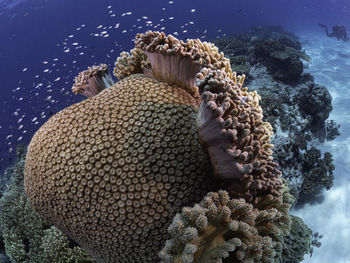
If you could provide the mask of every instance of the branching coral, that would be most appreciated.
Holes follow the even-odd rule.
[[[95,261],[80,247],[76,246],[72,248],[69,245],[67,241],[67,237],[60,231],[55,227],[51,227],[48,229],[44,230],[43,236],[41,240],[41,243],[39,247],[40,254],[38,255],[39,259],[37,262],[47,263],[51,263],[55,262],[60,263],[95,263]]]
[[[168,229],[169,234],[174,238],[167,241],[165,246],[160,253],[161,262],[220,262],[221,258],[228,257],[228,252],[234,252],[242,246],[242,239],[252,239],[252,236],[258,232],[253,226],[257,215],[251,204],[247,204],[244,199],[236,199],[230,200],[228,193],[220,190],[218,193],[211,192],[204,198],[200,204],[197,204],[192,208],[187,207],[183,208],[182,213],[176,215]],[[224,235],[231,231],[234,233],[233,238],[226,241]]]
[[[323,158],[322,157],[321,151],[314,147],[312,147],[305,152],[304,161],[304,167],[303,169],[305,173],[304,180],[302,184],[301,191],[301,199],[306,198],[304,197],[316,190],[321,186],[325,187],[328,191],[332,187],[334,178],[333,171],[336,168],[332,162],[333,161],[332,156],[329,152],[325,152]]]
[[[311,244],[312,246],[312,233],[311,229],[309,229],[307,225],[305,225],[301,218],[291,215],[291,230],[289,235],[284,238],[283,255],[283,262],[288,263],[296,263],[300,262],[304,260],[304,254],[311,254],[312,249]]]
[[[222,258],[228,258],[228,262],[253,262],[257,263],[262,262],[270,263],[274,262],[278,263],[281,256],[283,244],[283,237],[289,232],[290,222],[288,215],[289,205],[283,204],[280,199],[270,195],[265,198],[265,200],[260,200],[259,209],[255,208],[243,199],[231,199],[226,191],[221,190],[216,193],[211,192],[198,204],[191,208],[187,207],[183,209],[181,214],[177,214],[168,229],[168,231],[172,238],[166,242],[165,246],[160,253],[161,262],[166,263],[178,262],[184,263],[199,262],[197,263],[216,262],[222,262]]]
[[[75,94],[79,93],[87,97],[91,97],[96,95],[104,89],[107,88],[114,83],[114,82],[110,75],[108,71],[108,66],[105,64],[99,64],[101,65],[89,67],[86,71],[81,72],[75,79],[75,83],[72,88],[72,89]]]

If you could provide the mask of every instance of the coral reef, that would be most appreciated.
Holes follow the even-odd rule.
[[[332,110],[332,98],[328,90],[323,86],[318,85],[312,82],[308,82],[307,84],[299,89],[298,90],[295,95],[296,102],[301,112],[301,117],[310,119],[308,124],[310,131],[323,141],[326,137],[326,133],[325,120],[329,118],[329,114]]]
[[[21,146],[17,148],[18,159],[15,165],[7,171],[10,175],[11,179],[7,189],[3,194],[0,200],[0,231],[3,241],[6,254],[12,262],[30,263],[37,262],[47,263],[58,262],[66,263],[67,262],[83,263],[94,262],[85,251],[78,246],[69,241],[55,226],[49,226],[43,218],[33,210],[24,192],[23,181],[25,158],[24,146]]]
[[[275,147],[273,155],[279,165],[283,175],[290,183],[291,193],[301,202],[312,201],[312,193],[316,194],[324,186],[327,190],[333,184],[333,167],[330,153],[321,153],[320,146],[325,140],[334,139],[339,133],[339,126],[333,121],[326,121],[332,109],[332,99],[326,87],[317,85],[310,74],[302,72],[297,76],[293,76],[288,73],[285,78],[278,78],[270,71],[275,67],[280,67],[278,63],[272,66],[263,62],[264,55],[269,60],[273,50],[299,50],[293,56],[299,59],[309,60],[302,51],[301,44],[293,34],[278,27],[260,27],[252,29],[252,33],[240,34],[231,39],[222,39],[216,42],[222,51],[230,57],[231,63],[237,58],[249,67],[249,71],[241,73],[246,74],[246,81],[249,85],[249,90],[256,90],[261,97],[260,104],[263,110],[264,120],[272,124],[274,135],[271,140]],[[318,153],[319,159],[311,165],[306,155],[311,148]],[[262,43],[274,45],[274,49],[263,48]],[[262,53],[258,56],[254,55],[257,50]],[[287,64],[292,62],[285,60],[286,66],[290,68]],[[303,198],[308,194],[308,199]]]
[[[301,218],[291,215],[291,229],[289,234],[284,239],[283,252],[282,259],[283,257],[282,263],[296,263],[300,262],[304,260],[304,255],[312,253],[312,240],[313,234],[311,230],[303,222]]]
[[[257,202],[257,197],[269,194],[277,195],[282,186],[282,182],[279,180],[280,172],[276,169],[277,165],[271,156],[273,146],[270,142],[270,138],[272,134],[272,129],[270,124],[262,121],[262,111],[258,103],[260,98],[256,92],[246,92],[246,90],[241,90],[242,84],[241,80],[237,82],[228,78],[224,72],[219,70],[214,71],[204,68],[197,75],[197,84],[202,94],[202,101],[197,118],[197,122],[199,137],[207,147],[209,155],[211,158],[212,168],[215,175],[224,179],[228,189],[232,188],[231,194],[236,197],[243,197],[250,202]]]
[[[333,120],[327,120],[325,125],[326,127],[326,140],[331,141],[329,140],[334,140],[336,137],[340,135],[340,130],[339,132],[340,126],[340,125],[335,123],[335,121]]]
[[[198,139],[195,126],[196,114],[193,98],[181,89],[160,82],[140,74],[133,74],[95,96],[65,109],[51,118],[34,136],[29,147],[26,166],[26,190],[32,204],[41,215],[88,250],[97,260],[111,262],[118,259],[122,262],[138,261],[145,262],[154,262],[166,238],[167,223],[182,207],[198,201],[210,190],[215,190],[210,174],[210,161]]]
[[[274,128],[275,134],[272,142],[276,145],[274,153],[275,158],[279,164],[285,178],[290,182],[291,193],[299,200],[308,201],[302,197],[319,190],[319,186],[324,186],[327,190],[331,187],[333,179],[333,166],[330,153],[322,153],[318,146],[326,139],[326,125],[325,118],[328,117],[331,107],[331,102],[329,99],[326,104],[321,103],[321,99],[317,96],[308,95],[300,95],[299,90],[306,89],[304,84],[297,87],[292,87],[277,82],[275,86],[266,85],[266,81],[273,81],[260,69],[254,69],[251,74],[257,76],[251,83],[251,87],[257,88],[259,94],[262,98],[261,105],[264,111],[264,116],[267,116],[266,121],[269,121]],[[299,101],[304,100],[304,96],[308,98],[316,98],[313,102],[307,102],[318,106],[314,106],[320,109],[314,115],[307,115],[304,111],[305,106],[299,107]],[[311,164],[308,160],[307,154],[311,148],[318,152],[319,161],[314,159],[315,162]],[[321,86],[322,94],[329,98],[330,96],[326,88]],[[314,91],[310,89],[312,95]],[[310,195],[308,200],[311,201]],[[311,83],[307,85],[315,85]],[[265,78],[265,81],[260,81]]]
[[[117,61],[114,73],[121,80],[107,88],[86,88],[88,99],[64,109],[52,117],[36,132],[29,146],[26,157],[24,185],[31,204],[39,214],[77,242],[98,262],[159,262],[158,252],[166,244],[160,255],[162,259],[171,262],[220,262],[224,256],[230,262],[279,262],[283,252],[284,237],[289,233],[290,223],[288,212],[294,200],[273,160],[271,138],[273,129],[269,123],[262,121],[262,110],[259,105],[260,96],[255,92],[242,87],[245,76],[237,76],[230,66],[230,62],[213,44],[194,40],[181,41],[170,35],[149,31],[144,34],[137,34],[135,42],[136,50],[124,54]],[[65,238],[53,228],[45,240]],[[182,208],[199,203],[192,208]],[[168,241],[171,234],[175,241]]]
[[[332,162],[332,157],[330,153],[326,152],[323,155],[320,150],[313,146],[309,146],[309,151],[307,146],[308,144],[313,145],[313,143],[310,136],[305,136],[301,134],[290,138],[280,137],[275,139],[276,148],[274,152],[274,155],[279,164],[284,176],[290,183],[291,194],[297,199],[299,204],[312,201],[312,196],[318,193],[323,188],[330,189],[333,183],[333,174],[334,166]],[[317,159],[309,157],[313,156],[317,156]],[[290,173],[285,174],[286,170]]]
[[[224,57],[224,54],[218,52],[218,48],[212,43],[206,42],[202,42],[197,39],[187,39],[186,43],[177,39],[171,35],[167,36],[163,33],[149,31],[144,34],[137,34],[135,42],[136,47],[142,50],[147,56],[150,62],[150,67],[146,72],[147,76],[152,76],[158,80],[170,83],[186,90],[191,95],[197,99],[199,97],[198,90],[195,81],[195,77],[201,68],[218,69],[225,71],[229,78],[234,78],[235,73],[233,73],[228,59]]]
[[[320,241],[322,239],[323,235],[322,235],[317,232],[316,231],[313,235],[313,238],[311,242],[310,256],[311,258],[314,250],[314,248],[320,248],[322,244]]]
[[[215,42],[218,47],[222,50],[225,50],[225,54],[229,57],[232,64],[232,69],[241,74],[246,74],[248,77],[252,66],[258,65],[264,65],[269,73],[276,79],[288,83],[297,83],[303,80],[306,76],[303,73],[304,66],[302,61],[310,62],[311,58],[303,51],[301,45],[296,36],[292,33],[284,30],[280,27],[253,27],[250,33],[238,34],[233,39],[221,39]]]
[[[301,189],[301,192],[305,195],[312,193],[315,187],[320,186],[324,187],[328,190],[332,187],[333,183],[334,176],[333,175],[333,171],[336,167],[331,163],[333,162],[332,155],[328,152],[325,153],[323,158],[321,158],[321,154],[319,150],[312,146],[309,150],[307,150],[304,156],[304,161],[303,170],[305,174]]]

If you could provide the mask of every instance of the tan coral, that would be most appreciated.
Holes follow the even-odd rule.
[[[93,257],[101,262],[156,262],[158,258],[157,254],[167,238],[166,228],[174,215],[184,206],[197,201],[214,187],[210,177],[209,161],[204,148],[199,142],[194,124],[197,112],[194,106],[195,100],[184,91],[140,74],[133,74],[95,96],[65,109],[52,117],[34,136],[29,146],[25,174],[25,189],[34,208],[49,221],[89,251]]]
[[[115,64],[115,68],[113,72],[116,77],[120,80],[123,78],[132,74],[143,73],[144,68],[146,68],[149,66],[149,62],[147,57],[145,53],[138,49],[135,48],[129,51],[131,52],[122,52],[118,58]]]
[[[273,134],[271,124],[262,121],[262,110],[259,104],[260,98],[256,92],[248,92],[243,86],[245,76],[237,76],[231,69],[229,61],[213,44],[194,40],[187,40],[186,43],[171,36],[167,36],[163,33],[149,31],[144,34],[137,34],[134,45],[148,56],[153,77],[159,80],[171,83],[184,89],[195,98],[200,106],[197,118],[197,126],[201,142],[206,146],[209,153],[214,174],[223,180],[227,190],[239,197],[243,197],[252,202],[257,202],[259,197],[269,194],[278,195],[282,184],[279,178],[281,173],[277,168],[277,164],[273,162],[270,139]]]
[[[75,84],[73,85],[72,90],[75,94],[79,93],[87,97],[91,97],[96,95],[104,89],[107,88],[114,83],[108,71],[108,66],[105,64],[101,64],[97,66],[88,67],[88,69],[84,71],[79,73],[79,74],[75,79]]]
[[[225,70],[230,76],[233,76],[229,61],[228,59],[224,57],[223,53],[219,53],[217,48],[214,44],[207,42],[202,42],[198,39],[188,39],[186,43],[177,39],[171,35],[166,36],[163,32],[158,32],[148,31],[144,34],[137,34],[135,41],[135,46],[147,55],[149,61],[151,66],[150,71],[146,73],[161,81],[167,82],[183,88],[193,96],[195,97],[199,97],[198,91],[195,82],[195,76],[199,71],[201,67],[206,67]]]
[[[278,263],[280,259],[282,251],[283,237],[288,233],[290,226],[290,219],[284,220],[288,213],[281,208],[281,199],[270,195],[271,199],[268,200],[269,207],[265,207],[260,210],[255,208],[243,199],[231,199],[226,191],[221,190],[217,193],[211,192],[200,203],[191,208],[189,207],[183,208],[182,213],[177,214],[168,229],[172,239],[168,240],[159,255],[162,263],[171,263],[175,262],[180,263],[205,263],[222,262],[222,259],[228,258],[227,262],[239,262],[246,263],[250,262],[263,263]],[[281,221],[286,224],[280,224]]]
[[[270,125],[262,121],[262,111],[259,105],[259,95],[242,87],[245,76],[238,76],[231,70],[229,60],[212,44],[194,40],[181,41],[159,32],[147,32],[136,37],[136,49],[129,54],[125,53],[116,62],[116,73],[122,80],[106,89],[89,92],[91,98],[67,108],[52,117],[34,136],[29,146],[25,172],[25,189],[34,208],[48,220],[70,236],[100,262],[156,262],[158,252],[168,237],[166,230],[173,216],[185,206],[194,204],[208,192],[217,190],[217,181],[230,192],[231,197],[244,197],[241,202],[264,206],[263,201],[283,206],[284,202],[274,201],[281,198],[281,183],[276,165],[273,161],[270,140],[272,132]],[[251,245],[254,251],[266,248],[267,257],[278,254],[278,242],[274,240],[283,235],[275,224],[282,216],[278,209],[261,215],[261,231],[272,232],[272,237],[264,236],[260,237],[251,244],[233,242],[230,247],[222,247],[228,251],[232,250],[232,246],[239,247],[234,255],[239,259],[249,258]],[[185,242],[195,236],[195,229],[188,229],[183,238]],[[255,231],[246,225],[241,225],[243,233]],[[194,253],[195,248],[189,245],[185,251]],[[219,142],[221,149],[215,147],[215,142]]]
[[[160,54],[173,56],[178,55],[182,57],[186,57],[190,58],[193,63],[198,64],[202,67],[208,67],[212,69],[221,69],[226,71],[228,75],[232,76],[233,73],[231,69],[229,59],[225,58],[223,52],[219,53],[218,49],[213,43],[207,42],[203,42],[198,39],[189,39],[185,42],[177,39],[171,35],[166,36],[163,32],[152,31],[148,31],[144,34],[137,34],[135,42],[136,47],[140,49],[144,52],[149,56],[150,53],[160,53]]]
[[[197,118],[197,125],[200,140],[206,145],[210,156],[213,169],[216,175],[224,180],[231,194],[238,197],[243,197],[252,202],[257,203],[259,196],[270,194],[278,196],[283,183],[279,178],[281,174],[277,167],[277,163],[273,162],[270,139],[273,134],[271,124],[262,121],[262,110],[259,104],[260,97],[255,92],[247,92],[246,89],[242,89],[243,78],[235,81],[227,75],[225,71],[219,70],[212,70],[208,68],[204,68],[197,74],[196,83],[202,96],[202,101]]]

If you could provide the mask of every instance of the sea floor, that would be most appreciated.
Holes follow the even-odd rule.
[[[326,142],[324,146],[324,151],[329,151],[333,155],[335,168],[334,175],[335,176],[334,185],[329,191],[324,190],[318,201],[293,210],[292,214],[296,215],[302,218],[307,225],[315,232],[319,232],[323,237],[319,240],[322,244],[320,248],[314,248],[313,254],[311,258],[306,254],[304,262],[307,263],[325,262],[344,263],[350,263],[350,42],[343,42],[320,35],[302,34],[301,40],[306,53],[312,58],[312,62],[306,71],[312,74],[315,78],[315,82],[319,84],[327,87],[333,98],[333,110],[329,118],[335,120],[336,123],[341,125],[340,130],[341,135],[334,140]]]

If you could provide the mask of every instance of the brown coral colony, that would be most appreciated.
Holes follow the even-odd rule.
[[[90,98],[65,109],[55,115],[39,129],[29,145],[25,170],[25,190],[34,208],[51,223],[70,236],[100,262],[159,262],[158,253],[169,237],[167,229],[173,217],[184,207],[199,202],[209,191],[217,191],[219,187],[227,191],[231,198],[244,198],[240,202],[255,205],[268,196],[280,198],[282,186],[277,164],[273,161],[270,140],[272,129],[270,124],[262,121],[262,110],[259,104],[260,96],[255,92],[249,92],[243,86],[244,76],[238,76],[231,69],[230,62],[213,44],[190,39],[184,42],[164,33],[149,31],[136,36],[135,47],[130,53],[123,52],[116,62],[114,74],[120,80],[114,84],[105,64],[91,67],[77,76],[72,90]]]
[[[144,34],[138,34],[134,44],[147,55],[151,65],[153,76],[157,79],[185,88],[190,94],[196,97],[201,96],[199,100],[200,106],[197,118],[197,124],[199,139],[207,148],[214,173],[225,182],[227,188],[236,196],[243,197],[250,201],[257,202],[256,198],[261,195],[271,194],[278,195],[282,184],[278,177],[281,173],[276,169],[277,164],[272,160],[270,148],[274,146],[269,143],[272,132],[270,124],[262,121],[262,110],[258,103],[260,98],[255,92],[248,92],[243,88],[244,76],[238,76],[231,70],[229,60],[219,53],[217,49],[213,44],[196,40],[189,40],[185,43],[171,36],[167,36],[163,33],[149,31]]]
[[[105,64],[99,64],[101,65],[89,67],[86,71],[80,72],[78,76],[75,79],[75,83],[72,88],[72,91],[76,94],[80,93],[86,97],[91,97],[96,95],[100,92],[106,88],[110,87],[114,82],[108,71],[108,66]]]
[[[270,193],[278,196],[282,184],[278,177],[280,173],[276,168],[277,164],[273,162],[270,149],[274,146],[269,144],[272,131],[271,125],[262,121],[262,111],[258,103],[260,97],[254,92],[248,92],[242,88],[243,79],[237,82],[226,76],[228,75],[222,70],[212,70],[204,67],[197,75],[197,84],[202,95],[202,101],[197,118],[197,122],[199,137],[207,147],[211,160],[213,170],[216,175],[225,181],[227,188],[233,196],[243,197],[249,201],[257,202],[256,198]]]

